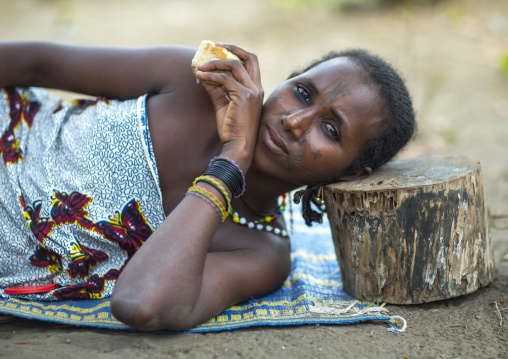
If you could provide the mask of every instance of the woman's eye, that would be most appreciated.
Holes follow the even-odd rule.
[[[331,124],[324,122],[323,125],[324,123],[325,132],[326,130],[328,136],[332,138],[333,140],[338,141],[339,141],[339,134],[335,127]]]
[[[304,88],[298,85],[297,90],[299,94],[304,100],[307,104],[310,104],[310,95],[308,91]]]

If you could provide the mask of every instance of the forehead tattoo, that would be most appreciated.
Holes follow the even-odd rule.
[[[350,95],[352,92],[347,86],[343,79],[336,79],[326,86],[322,91],[324,94],[324,98],[320,105],[324,104],[327,100],[334,102],[343,97]]]

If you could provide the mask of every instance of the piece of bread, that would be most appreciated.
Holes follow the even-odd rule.
[[[237,60],[243,64],[243,62],[236,55],[229,51],[225,48],[216,46],[214,42],[207,40],[203,40],[200,45],[192,60],[192,69],[194,74],[196,73],[197,67],[205,63],[216,60]],[[228,74],[232,77],[231,72],[227,71],[216,71],[219,72],[223,72]],[[197,78],[197,83],[201,82]]]

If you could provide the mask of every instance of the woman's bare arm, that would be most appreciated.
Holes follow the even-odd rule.
[[[139,329],[152,330],[179,330],[188,329],[218,314],[231,305],[255,296],[266,294],[282,283],[289,270],[289,243],[285,240],[264,237],[255,231],[247,232],[254,238],[238,240],[234,250],[219,252],[209,252],[210,244],[216,235],[235,246],[235,238],[222,227],[220,234],[216,233],[220,221],[216,210],[196,196],[187,195],[175,208],[126,265],[116,283],[111,303],[112,314],[120,320]],[[238,61],[218,61],[200,67],[199,77],[210,96],[216,112],[219,137],[223,144],[222,154],[232,159],[246,172],[252,160],[263,97],[257,60],[254,55],[231,45],[230,47],[246,64],[246,70]],[[220,198],[220,194],[211,185],[199,183]],[[212,70],[230,70],[234,78]],[[228,90],[230,101],[225,98],[223,87]],[[214,86],[205,81],[210,81],[222,86]],[[222,183],[231,195],[230,190]]]
[[[165,91],[182,76],[188,76],[191,70],[190,63],[195,49],[188,47],[176,46],[143,47],[135,48],[67,45],[48,42],[1,42],[0,47],[0,87],[23,87],[34,86],[58,89],[95,96],[100,95],[111,98],[123,99],[134,98],[146,93],[161,93]]]
[[[125,323],[140,330],[187,330],[214,317],[234,304],[267,294],[282,284],[290,271],[289,243],[281,238],[277,244],[266,240],[255,241],[255,248],[241,248],[229,251],[208,252],[210,242],[219,222],[216,211],[195,196],[187,196],[148,240],[143,245],[125,267],[117,281],[111,302],[111,311],[116,318]]]

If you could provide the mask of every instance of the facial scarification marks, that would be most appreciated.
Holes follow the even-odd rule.
[[[282,101],[282,95],[281,97],[280,95],[276,97],[275,101],[277,105],[281,108],[281,112],[274,113],[274,115],[278,116],[282,116],[287,117],[289,113],[287,112],[279,102],[281,99]]]
[[[353,92],[348,88],[343,79],[337,79],[329,84],[323,89],[324,97],[323,101],[322,101],[321,105],[324,104],[327,100],[333,103],[334,102],[343,97],[350,95]]]
[[[282,100],[282,95],[280,94],[276,95],[273,97],[273,99],[277,104],[278,102],[278,101]]]
[[[316,172],[302,165],[302,160],[306,150],[311,151],[310,143],[304,138],[298,142],[300,150],[299,149],[299,154],[293,155],[288,155],[288,168],[293,171],[299,170],[309,175],[314,175]]]
[[[321,176],[325,175],[314,169],[310,169],[302,165],[303,156],[306,150],[310,152],[314,161],[322,157],[322,154],[320,150],[312,151],[311,145],[306,138],[306,135],[311,132],[312,128],[310,126],[302,136],[301,140],[298,141],[300,150],[298,154],[288,154],[287,158],[288,168],[289,170],[294,171],[299,170],[307,174],[315,176]],[[344,79],[337,79],[328,84],[322,91],[321,100],[306,116],[312,116],[324,107],[327,103],[332,104],[341,98],[345,97],[352,94],[351,90]],[[276,116],[283,116],[284,119],[291,114],[293,110],[286,110],[279,102],[284,98],[279,94],[274,99],[275,103],[280,107],[281,111],[273,114]]]
[[[321,151],[319,149],[316,151],[312,151],[312,155],[314,160],[318,160],[317,159],[322,157]]]
[[[298,169],[301,164],[302,155],[288,155],[287,159],[288,163],[288,168],[293,171],[297,169]]]
[[[347,85],[343,79],[338,79],[333,81],[324,88],[322,92],[323,93],[321,102],[316,106],[316,111],[322,108],[329,102],[330,106],[340,99],[347,96],[352,94],[352,92]],[[341,136],[340,129],[339,127],[338,140],[340,143]],[[314,157],[315,160],[319,157]],[[343,124],[339,123],[339,126]]]
[[[303,158],[303,154],[306,148],[310,151],[310,144],[304,136],[312,130],[308,129],[304,134],[303,138],[298,142],[300,149],[299,154],[288,154],[287,158],[288,168],[289,170],[294,171],[299,169],[303,171],[303,172],[307,174],[311,174],[314,172],[309,169],[305,167],[301,164]],[[283,98],[280,95],[276,97],[276,101],[277,105],[281,108],[281,112],[273,114],[275,115],[287,117],[291,112],[292,110],[288,111],[287,112],[279,102]]]
[[[292,171],[299,169],[303,171],[308,174],[312,174],[312,170],[303,167],[301,163],[303,158],[303,154],[305,150],[305,146],[310,151],[310,145],[304,136],[298,143],[301,150],[299,154],[288,154],[287,158],[288,168]],[[276,101],[277,105],[281,108],[281,112],[280,112],[273,115],[286,117],[290,114],[292,110],[288,112],[284,108],[278,101],[283,99],[280,95],[276,97]],[[309,128],[304,134],[304,135],[311,131]]]

